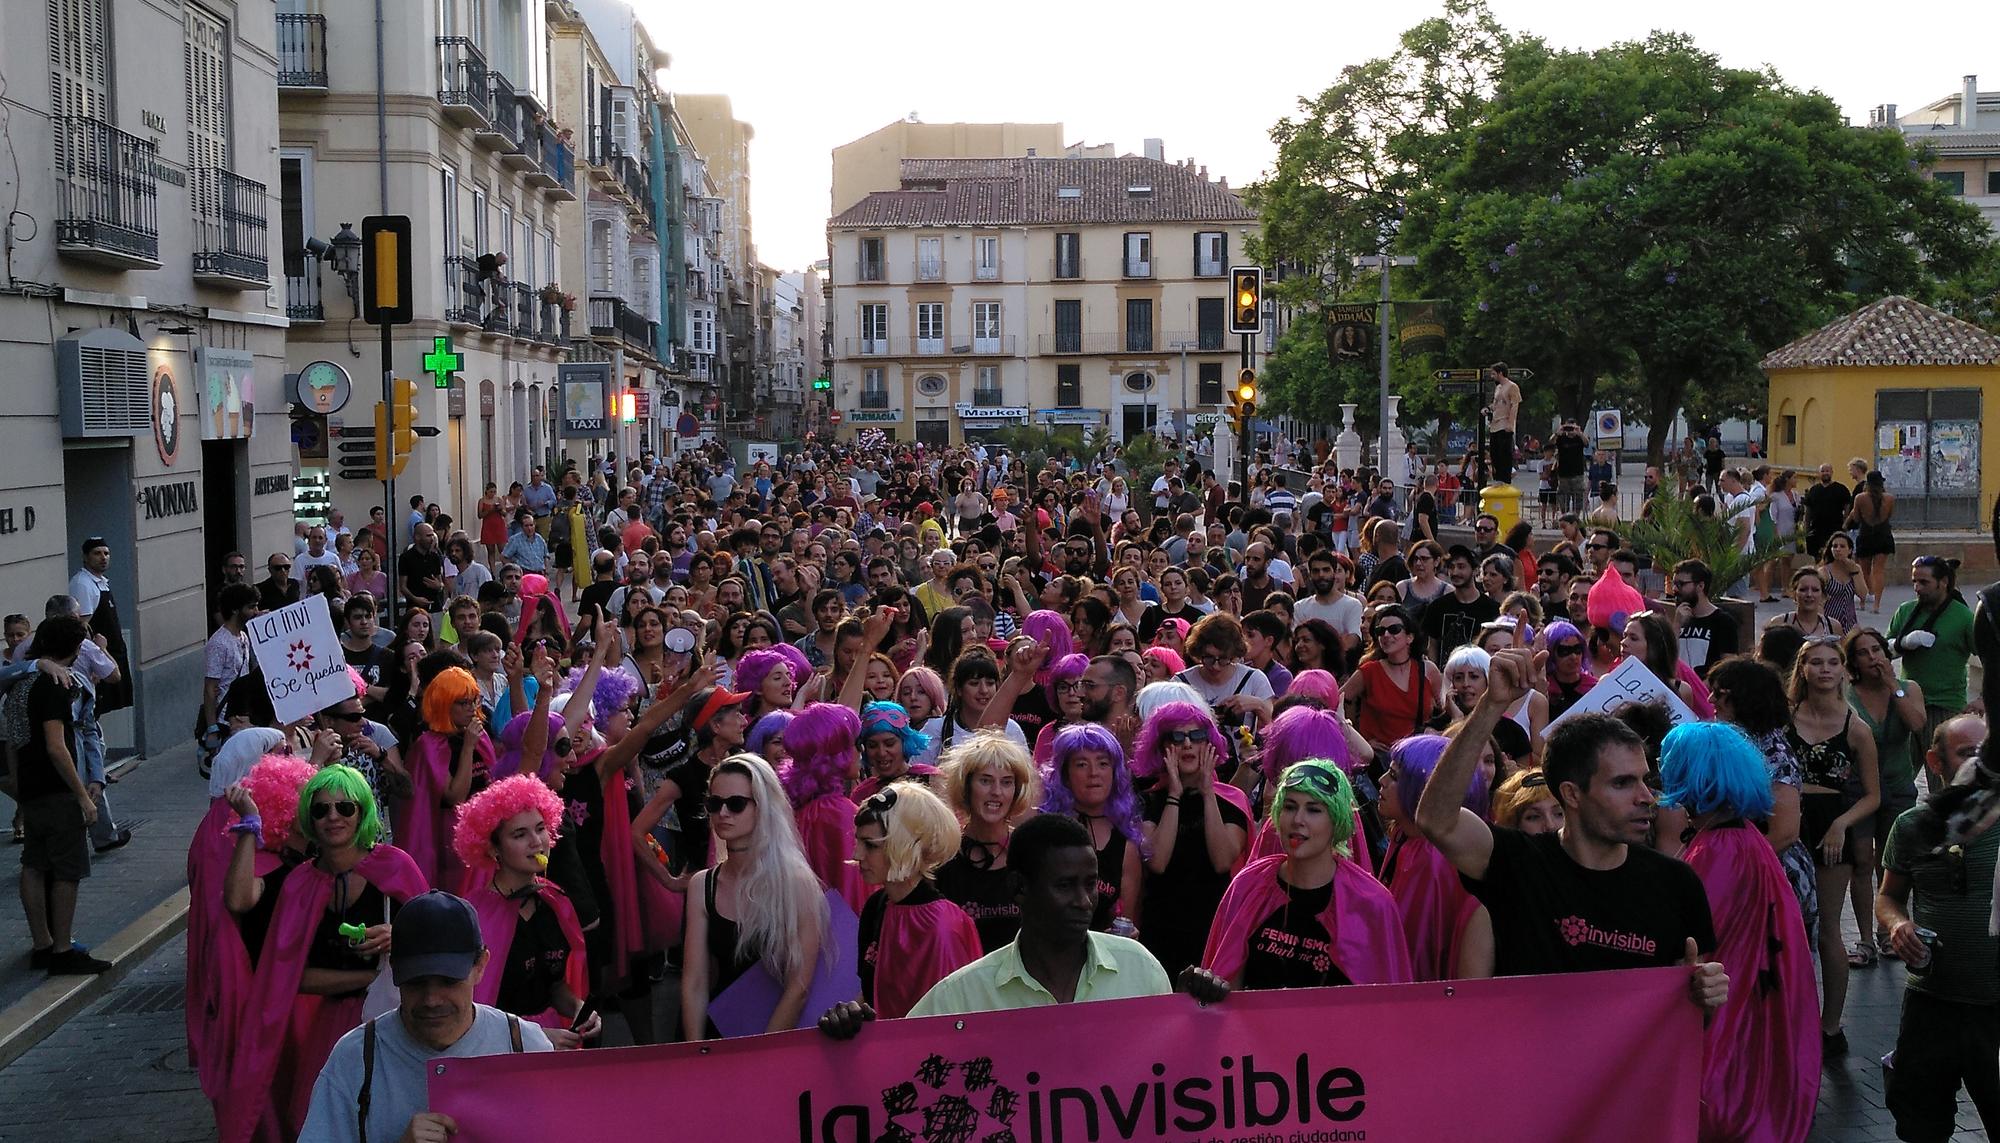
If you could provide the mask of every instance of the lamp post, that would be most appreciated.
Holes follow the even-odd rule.
[[[1192,455],[1191,440],[1193,433],[1192,414],[1189,400],[1188,377],[1188,350],[1199,348],[1199,341],[1178,340],[1171,343],[1169,347],[1180,352],[1180,368],[1181,394],[1180,409],[1182,420],[1177,432],[1184,470]]]
[[[1389,340],[1391,300],[1391,269],[1413,267],[1419,263],[1415,256],[1384,254],[1353,257],[1352,264],[1355,269],[1378,269],[1380,273],[1380,286],[1378,324],[1378,339],[1380,343],[1378,427],[1379,439],[1376,456],[1378,473],[1387,472],[1388,463],[1389,405],[1389,385],[1390,363]]]
[[[304,252],[316,259],[328,262],[336,274],[344,280],[350,299],[358,303],[358,281],[360,270],[362,240],[348,222],[341,222],[339,230],[330,242],[316,237],[307,238]]]

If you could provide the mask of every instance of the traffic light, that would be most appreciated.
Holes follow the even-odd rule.
[[[363,219],[361,300],[363,321],[376,325],[406,324],[412,321],[413,311],[411,222],[408,216],[370,216]]]
[[[1229,332],[1236,334],[1255,334],[1261,331],[1261,298],[1262,272],[1261,267],[1233,267],[1230,272],[1231,286],[1231,313]]]
[[[813,379],[812,384],[812,389],[816,391],[827,391],[831,389],[831,383],[830,378],[822,376]]]
[[[408,458],[414,450],[418,434],[414,401],[417,389],[415,382],[404,379],[395,379],[392,390],[393,404],[377,403],[375,411],[375,457],[376,479],[384,481],[403,473]],[[390,428],[392,411],[395,431],[391,433]]]
[[[619,401],[620,419],[623,424],[634,424],[637,419],[637,401],[635,393],[628,391],[619,395]]]
[[[1229,414],[1233,428],[1239,433],[1255,418],[1258,396],[1255,370],[1250,368],[1240,370],[1238,380],[1230,393]]]

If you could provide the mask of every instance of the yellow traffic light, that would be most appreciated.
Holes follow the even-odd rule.
[[[1254,369],[1246,368],[1240,370],[1237,382],[1230,392],[1230,416],[1233,427],[1240,433],[1255,416],[1258,402],[1258,389]]]
[[[1261,300],[1262,272],[1261,267],[1233,267],[1231,271],[1231,316],[1228,331],[1235,334],[1255,334],[1261,331]]]
[[[386,481],[392,476],[401,476],[416,445],[416,412],[414,405],[417,388],[415,382],[405,379],[396,379],[392,387],[393,404],[377,403],[375,411],[376,479]]]

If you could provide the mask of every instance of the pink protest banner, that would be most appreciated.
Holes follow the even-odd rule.
[[[1337,1141],[1617,1139],[1624,1143],[1676,1143],[1696,1139],[1702,1048],[1701,1014],[1688,997],[1687,969],[1665,968],[1608,973],[1247,993],[1205,1009],[1183,995],[871,1024],[853,1041],[839,1044],[811,1030],[692,1045],[436,1060],[431,1064],[430,1107],[456,1118],[456,1143],[489,1143],[531,1135],[540,1143],[662,1138],[795,1143],[873,1143],[880,1139],[952,1143],[1168,1140],[1180,1143],[1333,1143]]]

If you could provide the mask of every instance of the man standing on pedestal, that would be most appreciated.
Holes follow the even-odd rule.
[[[1521,403],[1521,390],[1510,378],[1508,368],[1504,362],[1496,362],[1487,369],[1494,385],[1491,401],[1486,411],[1488,418],[1488,442],[1490,462],[1490,482],[1500,484],[1512,484],[1514,474],[1516,421]]]

